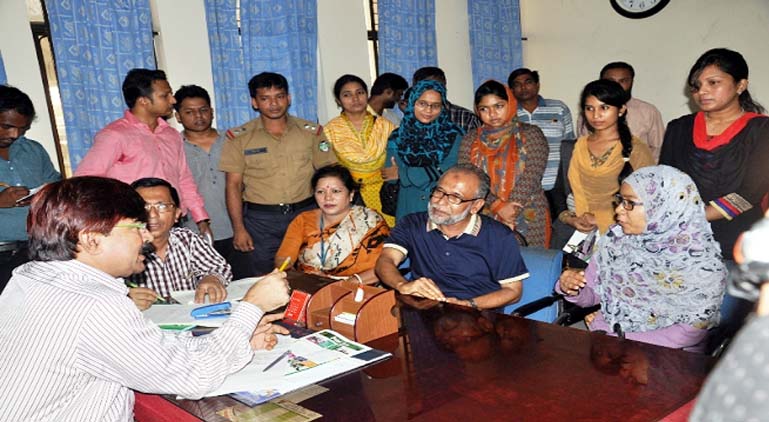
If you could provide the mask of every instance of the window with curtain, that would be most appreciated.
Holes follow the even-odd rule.
[[[434,0],[378,0],[379,29],[378,33],[379,59],[379,71],[384,72],[390,72],[398,74],[410,81],[414,71],[423,66],[437,66],[437,57],[435,27],[435,5]]]
[[[224,110],[218,99],[227,92],[241,92],[233,78],[228,80],[222,73],[231,71],[230,76],[243,71],[243,88],[253,75],[266,71],[279,73],[287,78],[292,99],[290,114],[312,121],[317,121],[317,5],[315,0],[233,0],[206,0],[207,17],[209,37],[218,36],[217,42],[210,41],[218,113],[240,113],[242,106],[234,103],[234,99],[223,104],[231,110]],[[238,15],[240,24],[239,46],[231,22],[237,22]],[[232,126],[244,123],[248,118],[237,122],[231,121]],[[236,48],[240,50],[242,59],[238,59]],[[242,60],[242,66],[237,70],[238,60]],[[250,98],[244,104],[250,108]]]
[[[250,99],[244,65],[238,16],[239,0],[206,0],[205,5],[208,36],[212,62],[212,70],[216,108],[216,125],[222,131],[239,125],[257,116],[250,104]]]
[[[522,55],[519,0],[468,0],[468,10],[472,69],[474,88],[479,86],[488,79],[494,79],[506,84],[507,78],[511,71],[522,66]]]
[[[132,68],[155,68],[152,26],[149,0],[69,0],[65,1],[51,1],[46,4],[51,31],[51,39],[54,49],[67,137],[71,166],[75,168],[91,146],[95,133],[108,123],[122,116],[126,107],[123,97],[121,87],[124,76]]]

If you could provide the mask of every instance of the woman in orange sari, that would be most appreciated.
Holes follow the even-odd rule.
[[[357,189],[357,185],[347,168],[337,164],[324,167],[316,171],[311,180],[315,199],[320,209],[306,211],[298,215],[290,224],[275,258],[276,267],[280,266],[286,258],[291,258],[292,267],[304,272],[342,278],[349,278],[353,281],[369,284],[378,282],[373,269],[389,233],[389,226],[378,212],[362,206],[353,205],[353,197]]]
[[[482,169],[489,175],[491,183],[486,212],[512,229],[518,230],[526,239],[529,245],[547,248],[550,241],[550,220],[547,201],[541,183],[549,151],[548,142],[538,127],[518,121],[516,101],[508,87],[499,82],[491,80],[481,85],[475,93],[475,109],[484,125],[465,136],[460,146],[458,162],[472,164]]]

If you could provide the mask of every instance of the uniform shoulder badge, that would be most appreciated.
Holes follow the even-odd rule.
[[[243,134],[248,130],[245,126],[229,129],[226,131],[226,135],[229,140],[231,140]]]
[[[318,124],[306,123],[303,125],[304,129],[314,133],[316,136],[321,134],[323,130],[323,129],[322,125]]]
[[[330,143],[328,140],[324,139],[322,140],[321,140],[318,146],[320,151],[323,152],[328,152],[330,149]]]

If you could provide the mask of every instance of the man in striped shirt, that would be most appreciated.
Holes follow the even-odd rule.
[[[130,288],[129,295],[141,310],[149,308],[158,297],[169,298],[172,292],[180,290],[196,290],[195,301],[202,304],[207,294],[211,303],[224,301],[227,294],[225,288],[232,279],[231,267],[210,243],[189,229],[176,226],[181,216],[179,205],[179,196],[175,188],[166,180],[155,178],[142,178],[132,183],[132,187],[139,193],[144,200],[148,216],[147,228],[152,235],[154,251],[146,256],[145,270],[126,279]]]
[[[143,244],[153,238],[146,228],[145,201],[128,185],[114,179],[88,176],[73,178],[47,185],[33,198],[28,226],[31,262],[17,268],[0,299],[0,418],[9,421],[133,421],[134,390],[156,394],[175,394],[194,400],[219,387],[226,376],[239,370],[251,361],[254,349],[273,347],[277,340],[274,333],[287,331],[269,324],[259,325],[264,313],[285,304],[289,298],[285,273],[274,272],[254,285],[221,328],[208,335],[197,337],[167,333],[145,319],[127,295],[128,291],[121,278],[144,269]]]
[[[549,147],[548,159],[542,181],[542,185],[552,209],[553,203],[551,191],[554,187],[560,161],[560,153],[561,141],[575,139],[572,116],[568,107],[562,101],[554,99],[546,99],[539,95],[540,86],[539,75],[537,71],[533,71],[527,68],[520,68],[513,71],[508,77],[508,85],[517,101],[517,115],[520,121],[538,126],[547,139]]]

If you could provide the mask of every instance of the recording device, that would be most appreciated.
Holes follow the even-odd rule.
[[[735,256],[742,256],[742,263],[738,264],[737,270],[730,273],[728,289],[731,295],[750,301],[754,301],[758,299],[761,286],[764,282],[769,281],[769,218],[764,218],[758,222],[748,231],[742,235],[741,243],[736,244],[739,250],[735,250]]]

